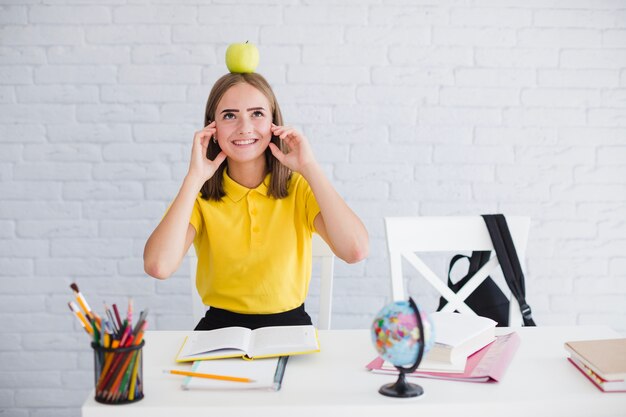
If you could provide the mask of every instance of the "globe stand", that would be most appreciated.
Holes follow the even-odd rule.
[[[398,379],[395,383],[392,383],[384,385],[379,389],[379,393],[383,395],[391,397],[404,398],[416,397],[423,394],[423,388],[419,385],[407,382],[406,379],[405,372],[401,370]]]
[[[406,379],[406,374],[414,372],[419,365],[422,359],[424,351],[424,329],[419,310],[413,299],[409,296],[409,303],[415,314],[420,336],[418,343],[418,354],[415,362],[411,367],[407,368],[393,365],[399,370],[399,375],[397,381],[394,383],[384,385],[379,389],[379,393],[386,396],[400,398],[405,398],[416,397],[421,395],[425,392],[420,385],[407,382]]]

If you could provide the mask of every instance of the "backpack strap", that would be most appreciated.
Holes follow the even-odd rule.
[[[456,262],[461,259],[466,258],[470,261],[470,257],[465,255],[457,254],[451,260],[449,265],[448,274],[447,286],[455,293],[459,291],[459,289],[463,286],[467,276],[465,276],[455,283],[452,282],[450,275],[453,268]],[[445,297],[441,296],[439,301],[439,305],[436,311],[440,311],[448,302]]]
[[[501,213],[494,215],[482,215],[487,227],[506,282],[513,295],[519,304],[525,326],[536,326],[532,316],[532,312],[530,307],[525,300],[525,280],[521,266],[505,218]]]
[[[464,258],[471,262],[471,258],[469,256],[458,254],[451,259],[448,270],[448,287],[454,290],[454,292],[458,292],[458,291],[463,284],[463,280],[467,279],[467,275],[458,280],[456,284],[452,284],[451,273],[453,268],[457,261]]]

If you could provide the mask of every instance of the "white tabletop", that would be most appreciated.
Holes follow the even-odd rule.
[[[616,332],[605,326],[541,327],[516,329],[521,337],[521,345],[501,383],[469,383],[417,378],[409,379],[425,388],[423,396],[407,399],[388,398],[378,393],[379,386],[396,380],[394,376],[370,374],[364,366],[377,356],[367,330],[332,330],[320,332],[321,353],[290,357],[281,390],[277,392],[244,390],[220,391],[185,391],[181,389],[182,376],[163,374],[163,369],[177,368],[188,369],[192,365],[175,363],[174,358],[187,332],[173,331],[152,331],[146,333],[144,353],[144,400],[126,405],[103,405],[94,401],[92,392],[82,407],[83,417],[138,416],[234,416],[326,416],[344,415],[351,416],[378,416],[409,412],[415,416],[505,416],[509,417],[568,416],[626,416],[626,393],[602,393],[566,360],[567,354],[563,347],[564,341],[620,337]],[[502,334],[508,330],[498,329]]]

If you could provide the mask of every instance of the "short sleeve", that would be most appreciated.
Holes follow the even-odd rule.
[[[313,232],[316,232],[314,221],[316,217],[320,212],[320,209],[314,194],[308,183],[303,177],[302,180],[305,189],[303,195],[305,200],[306,216],[308,228]]]
[[[202,219],[202,215],[198,199],[196,199],[193,207],[191,216],[189,222],[194,228],[196,231],[196,236],[200,235],[202,228],[203,223]]]

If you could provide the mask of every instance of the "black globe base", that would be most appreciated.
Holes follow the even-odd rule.
[[[421,396],[424,392],[423,388],[419,385],[407,382],[404,373],[400,372],[398,379],[395,383],[392,383],[384,385],[379,389],[379,393],[386,396],[400,398],[407,398]]]

